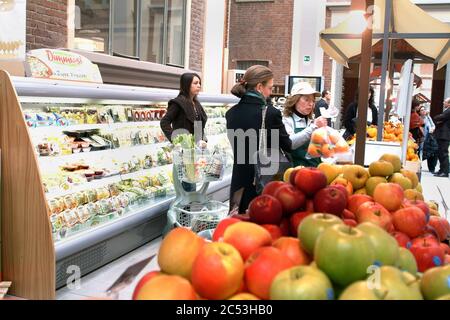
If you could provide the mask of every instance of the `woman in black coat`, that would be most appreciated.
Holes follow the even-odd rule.
[[[352,136],[356,133],[357,120],[358,98],[358,94],[356,94],[355,101],[349,104],[346,110],[344,118],[344,126],[346,130],[343,136],[346,140]],[[369,93],[368,107],[367,120],[367,125],[377,125],[378,119],[378,111],[374,103],[374,89],[370,86]]]
[[[245,213],[249,204],[257,195],[254,183],[254,164],[253,156],[259,145],[259,134],[262,124],[262,111],[266,105],[266,99],[270,96],[273,85],[273,74],[271,70],[265,66],[255,65],[248,69],[240,83],[234,86],[231,93],[240,98],[240,102],[227,111],[226,116],[228,137],[232,146],[234,154],[234,161],[230,193],[231,208],[235,205],[239,205],[239,213]],[[274,130],[278,130],[279,141],[278,145],[284,152],[291,152],[291,142],[283,124],[281,112],[272,106],[268,104],[265,119],[265,127],[267,130],[267,148],[271,147],[272,135],[276,134]]]

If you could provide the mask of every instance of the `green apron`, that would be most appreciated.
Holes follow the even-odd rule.
[[[292,155],[294,167],[298,166],[313,167],[317,167],[321,162],[320,156],[319,158],[315,158],[307,159],[306,156],[309,143],[305,143],[305,144],[292,151],[291,155]],[[303,131],[306,128],[297,128],[296,126],[296,122],[293,116],[292,115],[292,119],[294,124],[294,133],[298,133]]]

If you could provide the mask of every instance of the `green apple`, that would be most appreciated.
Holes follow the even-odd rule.
[[[433,300],[442,297],[442,296],[450,294],[450,264],[445,266],[432,268],[426,271],[423,275],[421,283],[421,289],[425,299],[429,300]]]
[[[370,288],[367,281],[357,281],[345,289],[340,296],[338,300],[383,300],[386,296],[388,291],[385,287],[381,286],[381,284],[379,288]]]
[[[396,172],[400,172],[400,171],[402,167],[402,163],[400,157],[396,156],[398,155],[388,154],[383,154],[380,158],[379,160],[384,160],[389,162],[393,165],[394,173]]]
[[[356,228],[364,232],[369,238],[374,248],[375,258],[374,265],[394,265],[398,259],[399,253],[399,247],[396,239],[389,234],[385,230],[374,224],[369,222],[365,222],[358,225]]]
[[[400,173],[395,173],[389,178],[389,182],[399,184],[402,188],[403,190],[412,189],[412,183],[410,179],[404,176]]]
[[[446,295],[440,297],[436,300],[450,300],[450,294],[446,294]]]
[[[340,218],[336,216],[331,214],[327,214],[317,213],[304,218],[298,228],[298,237],[303,248],[308,254],[313,254],[316,241],[318,237],[324,230],[333,225],[339,224],[343,224],[343,222]]]
[[[387,300],[424,300],[420,291],[420,279],[417,277],[405,271],[401,271],[397,268],[390,266],[382,266],[379,271],[380,273],[381,286],[387,287],[388,292],[385,298]]]
[[[395,265],[398,268],[403,271],[406,271],[414,275],[416,275],[418,271],[417,263],[415,258],[411,251],[405,248],[401,247],[399,249],[399,255]]]
[[[387,181],[385,177],[374,176],[376,177],[371,177],[367,180],[365,188],[368,195],[373,196],[374,191],[376,186],[381,183],[387,183]]]
[[[350,181],[354,189],[355,191],[364,187],[369,177],[369,172],[363,167],[359,165],[348,165],[343,167],[343,177],[349,181]]]
[[[323,272],[316,268],[308,266],[298,266],[283,271],[276,276],[272,282],[270,290],[270,300],[330,300],[334,299],[334,295],[331,282]]]
[[[332,282],[340,286],[346,286],[353,282],[360,280],[365,279],[367,275],[368,267],[373,264],[375,257],[374,248],[368,236],[361,230],[340,224],[338,224],[328,228],[318,237],[314,253],[315,260],[319,269],[325,272]]]

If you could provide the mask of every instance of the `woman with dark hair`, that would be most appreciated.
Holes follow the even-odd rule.
[[[226,116],[228,137],[233,148],[234,157],[234,161],[230,191],[230,208],[234,210],[235,206],[239,208],[239,213],[245,213],[251,200],[257,196],[257,192],[254,184],[255,176],[255,171],[253,155],[259,148],[259,135],[262,124],[263,111],[266,110],[264,121],[265,123],[267,148],[280,148],[285,152],[291,152],[291,142],[282,121],[282,116],[280,111],[271,105],[267,105],[267,98],[270,97],[273,85],[273,73],[269,68],[260,65],[256,65],[247,69],[241,81],[232,88],[231,93],[241,99],[239,103],[226,112]],[[278,140],[272,141],[273,137],[278,137]],[[279,144],[276,146],[270,144],[273,142]]]
[[[167,111],[166,113],[160,122],[161,129],[169,141],[172,141],[175,136],[182,133],[189,133],[194,135],[196,142],[203,144],[206,139],[204,136],[204,130],[207,120],[207,116],[202,106],[197,98],[201,88],[201,78],[195,73],[184,73],[180,79],[180,88],[179,95],[175,98],[169,101]]]
[[[344,126],[346,130],[343,136],[346,140],[352,136],[356,133],[357,120],[358,112],[358,99],[359,95],[357,91],[355,98],[355,101],[349,104],[346,110],[344,118]],[[369,87],[368,112],[367,110],[367,125],[377,125],[378,115],[378,111],[375,105],[374,100],[374,89],[371,87]]]
[[[416,100],[413,100],[412,103],[411,111],[410,124],[409,131],[412,135],[415,141],[420,145],[424,136],[423,128],[424,126],[424,121],[420,116],[419,114],[420,102]]]

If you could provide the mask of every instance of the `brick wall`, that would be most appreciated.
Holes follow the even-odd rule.
[[[332,72],[332,61],[328,55],[324,53],[323,62],[323,73],[322,71],[324,78],[324,89],[330,90],[331,86]],[[331,25],[331,10],[328,8],[326,8],[326,17],[325,28],[329,28]]]
[[[238,3],[233,0],[231,2],[230,27],[229,52],[229,69],[235,69],[237,65],[236,60],[270,60],[269,66],[274,73],[274,81],[276,85],[284,85],[285,76],[289,74],[290,69],[292,33],[293,9],[293,0],[279,0],[271,2],[260,2]]]
[[[67,13],[68,15],[67,0],[28,0],[26,9],[27,21],[26,30],[27,42],[26,49],[29,50],[47,47],[66,47],[68,38]]]
[[[192,0],[191,12],[190,37],[189,68],[192,70],[202,72],[203,58],[204,32],[204,28],[205,2],[207,1],[201,0]]]

